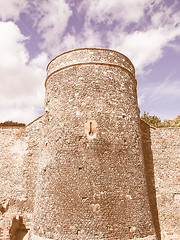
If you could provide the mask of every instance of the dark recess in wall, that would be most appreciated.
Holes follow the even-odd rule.
[[[159,222],[157,204],[156,197],[155,182],[154,173],[153,156],[151,148],[151,141],[150,130],[150,126],[142,120],[141,121],[141,125],[142,141],[142,145],[144,158],[145,170],[146,181],[147,185],[148,195],[150,203],[150,208],[152,216],[153,221],[155,228],[158,240],[161,240],[161,231]]]

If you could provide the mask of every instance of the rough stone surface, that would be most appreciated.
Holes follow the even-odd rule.
[[[41,122],[42,118],[39,119],[25,128],[23,127],[0,127],[0,174],[1,178],[0,197],[0,239],[9,239],[10,231],[13,224],[13,220],[16,216],[17,219],[22,217],[23,224],[21,224],[22,234],[26,229],[30,229],[32,226],[32,217],[34,206],[35,187],[36,183],[38,165],[40,153],[41,133]],[[25,222],[25,226],[22,226]]]
[[[143,149],[145,161],[146,176],[148,188],[148,192],[150,201],[151,211],[153,214],[153,218],[154,224],[159,235],[161,234],[162,239],[172,240],[180,238],[180,227],[179,223],[180,215],[180,190],[179,177],[180,143],[180,128],[151,128],[146,124],[142,120],[141,124],[143,143]]]
[[[133,65],[129,59],[124,55],[118,52],[107,49],[97,48],[80,48],[78,49],[72,50],[64,53],[58,56],[52,60],[49,64],[47,68],[47,74],[48,76],[52,74],[54,72],[66,67],[69,67],[70,65],[79,64],[93,64],[98,63],[98,65],[103,64],[108,64],[120,66],[126,69],[132,74],[135,76],[135,70]]]
[[[136,83],[134,76],[134,67],[128,58],[118,52],[102,49],[87,48],[69,51],[52,60],[47,69],[46,91],[44,115],[25,127],[0,127],[0,174],[1,178],[0,199],[0,239],[59,240],[71,239],[94,240],[126,240],[130,239],[155,240],[174,240],[180,238],[180,231],[178,227],[179,209],[178,167],[178,161],[180,157],[180,128],[171,128],[153,129],[140,120],[137,102]]]

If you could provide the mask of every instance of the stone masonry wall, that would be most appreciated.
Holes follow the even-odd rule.
[[[40,155],[39,151],[40,147],[40,131],[43,120],[43,117],[23,129],[23,127],[0,128],[0,174],[1,178],[0,197],[0,239],[3,240],[9,239],[9,231],[12,225],[12,221],[15,216],[23,216],[23,223],[26,229],[31,229],[34,196],[35,190],[35,183],[37,175],[38,163]],[[151,206],[151,211],[153,216],[153,220],[156,227],[156,231],[161,235],[161,240],[172,240],[179,239],[180,233],[180,229],[178,228],[179,197],[178,175],[180,152],[180,128],[167,128],[155,129],[150,127],[143,122],[141,122],[143,141],[143,146],[145,158],[146,171],[146,175]],[[27,235],[25,235],[24,240]]]
[[[157,200],[157,204],[159,220],[162,233],[163,234],[171,239],[180,239],[180,227],[179,223],[180,215],[180,176],[179,172],[180,164],[180,128],[169,128],[155,129],[151,128],[151,139],[153,158],[154,166],[155,184]]]
[[[53,65],[53,69],[46,82],[46,92],[42,152],[37,184],[37,190],[35,208],[34,235],[43,238],[67,240],[83,239],[92,240],[99,239],[108,240],[120,240],[150,237],[155,240],[154,232],[147,193],[142,152],[140,126],[139,109],[137,103],[136,81],[128,60],[126,69],[126,58],[117,52],[101,49],[88,49],[78,50],[58,56],[49,66]],[[65,56],[74,63],[62,68],[61,63],[64,63]],[[85,62],[78,63],[80,55]],[[111,63],[111,58],[117,61],[116,65]],[[95,62],[91,61],[96,58]]]
[[[172,240],[180,238],[179,217],[180,219],[180,189],[179,174],[180,152],[180,128],[159,128],[155,129],[150,127],[142,121],[141,122],[143,141],[143,147],[145,159],[146,173],[150,201],[151,205],[151,209],[155,226],[158,233],[162,238],[162,240],[168,239]]]
[[[97,63],[99,64],[104,63],[123,67],[123,68],[128,70],[134,77],[135,75],[135,70],[133,65],[129,59],[124,55],[116,51],[110,50],[111,49],[95,48],[80,48],[78,49],[74,49],[59,55],[50,62],[47,67],[47,76],[49,76],[54,72],[62,68],[73,65],[74,64],[79,64],[83,63],[84,64],[88,64],[92,63],[93,64]]]
[[[41,141],[40,139],[41,133],[40,129],[41,125],[41,118],[33,123],[26,127],[0,127],[0,174],[1,178],[0,183],[1,184],[0,189],[0,239],[6,240],[7,239],[13,239],[13,235],[25,235],[31,227],[32,223],[32,217],[34,201],[35,187],[36,182],[37,170],[39,159],[39,145]]]
[[[0,239],[4,240],[9,239],[9,231],[12,224],[12,220],[14,216],[16,216],[19,209],[19,205],[25,201],[25,191],[22,185],[23,181],[23,159],[22,159],[25,149],[26,143],[22,144],[21,140],[18,140],[22,133],[26,129],[23,127],[16,127],[10,128],[6,127],[4,128],[0,128],[0,178],[1,176],[0,184],[1,182],[0,191],[0,205],[1,209],[0,214]]]

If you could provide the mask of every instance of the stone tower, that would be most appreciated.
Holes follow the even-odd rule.
[[[107,49],[95,48],[83,48],[66,52],[53,59],[47,67],[47,72],[44,123],[42,147],[35,201],[33,239],[44,239],[69,240],[78,239],[91,240],[155,239],[155,233],[152,221],[147,193],[141,142],[139,109],[137,103],[135,71],[131,61],[125,56],[118,52]]]

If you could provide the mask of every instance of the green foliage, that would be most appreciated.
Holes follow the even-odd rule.
[[[171,126],[172,127],[180,127],[180,115],[179,115],[172,121]]]
[[[173,121],[169,120],[163,120],[165,121],[161,122],[160,127],[171,127],[171,122]]]
[[[145,113],[141,116],[141,120],[142,120],[148,124],[149,125],[155,127],[180,127],[180,115],[179,115],[173,120],[165,120],[161,122],[161,119],[154,115],[154,116],[149,115],[149,113],[143,112]]]
[[[141,120],[142,120],[149,125],[155,127],[160,127],[161,123],[160,117],[159,119],[158,117],[154,115],[154,116],[149,115],[149,113],[143,112],[145,113],[141,116]]]

